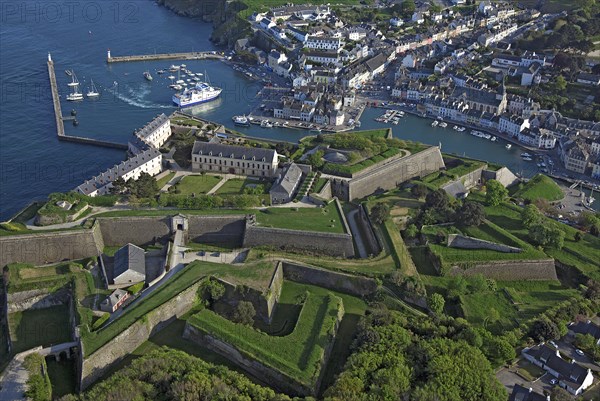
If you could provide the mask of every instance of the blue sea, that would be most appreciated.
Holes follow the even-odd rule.
[[[44,199],[50,192],[71,190],[88,178],[122,161],[125,156],[123,151],[57,141],[46,63],[48,52],[54,61],[64,115],[75,109],[79,125],[75,127],[68,121],[64,122],[68,134],[97,138],[125,143],[135,129],[142,126],[159,113],[170,113],[175,110],[171,102],[172,90],[168,88],[170,72],[160,75],[155,72],[181,62],[173,60],[106,64],[107,49],[115,56],[123,55],[174,52],[219,50],[208,40],[213,26],[193,18],[181,17],[149,1],[79,1],[75,2],[15,1],[0,3],[0,80],[1,84],[0,115],[0,220],[5,220],[32,200]],[[534,175],[536,166],[522,162],[519,149],[506,150],[503,144],[480,140],[465,133],[431,128],[428,120],[407,116],[400,125],[392,126],[396,137],[437,145],[441,143],[444,151],[502,163],[525,175]],[[191,109],[193,114],[233,127],[231,116],[249,112],[257,103],[256,95],[261,86],[220,61],[184,61],[188,69],[205,75],[211,83],[224,89],[220,99]],[[67,69],[75,71],[84,93],[88,91],[91,79],[102,94],[99,99],[72,103],[64,100],[71,78],[65,73]],[[306,133],[297,130],[252,128],[236,128],[250,135],[296,141]],[[384,127],[373,119],[382,112],[374,109],[367,109],[362,120],[362,128]],[[152,82],[145,81],[142,74],[147,70],[155,77]]]

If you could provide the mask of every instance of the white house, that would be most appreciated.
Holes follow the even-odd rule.
[[[399,27],[403,25],[404,23],[402,19],[397,17],[392,17],[389,22],[391,27]]]
[[[156,117],[146,125],[138,130],[134,131],[135,136],[149,145],[155,148],[160,148],[168,139],[171,135],[171,127],[169,118],[163,113]]]
[[[337,38],[329,36],[309,36],[304,45],[305,48],[316,50],[320,50],[333,51],[337,52],[343,46],[343,42],[341,38]]]
[[[535,365],[545,370],[554,377],[558,379],[558,384],[572,394],[576,396],[581,394],[585,390],[593,384],[593,376],[590,369],[585,368],[574,361],[570,362],[562,359],[559,350],[549,347],[543,343],[532,347],[527,347],[522,351],[522,355],[529,361]]]
[[[261,27],[267,30],[276,26],[276,23],[272,20],[266,17],[261,19],[260,24]]]
[[[406,54],[402,60],[402,66],[408,68],[415,68],[417,64],[418,60],[417,56],[414,53],[410,52]]]
[[[424,17],[422,13],[417,11],[418,12],[413,13],[412,18],[411,16],[411,21],[417,24],[421,24],[425,21]]]
[[[288,59],[286,55],[282,52],[277,51],[273,49],[269,54],[268,57],[268,66],[274,70],[281,64],[285,63]]]
[[[548,130],[541,128],[525,128],[523,131],[519,132],[517,136],[518,140],[528,146],[543,149],[552,149],[555,147],[557,139],[555,135]]]
[[[112,187],[112,182],[120,177],[127,181],[131,179],[137,180],[142,172],[154,176],[162,172],[162,153],[157,149],[153,148],[149,148],[100,174],[86,181],[75,189],[75,191],[88,196],[96,196],[109,194]]]
[[[521,132],[526,128],[530,128],[529,119],[527,119],[509,114],[504,114],[500,116],[498,128],[500,132],[505,133],[513,137],[517,136]]]
[[[202,171],[224,173],[249,176],[272,177],[276,175],[278,164],[278,160],[277,151],[270,149],[254,148],[196,141],[192,150],[192,171]]]

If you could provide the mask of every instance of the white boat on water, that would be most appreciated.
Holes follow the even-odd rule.
[[[235,116],[232,118],[235,125],[245,126],[249,126],[250,124],[248,118],[244,115],[240,116]]]
[[[531,155],[530,154],[525,152],[526,153],[521,153],[521,155],[520,156],[524,158],[531,158]]]
[[[432,122],[431,125],[433,127],[435,127],[439,125],[439,122],[436,120]]]
[[[174,80],[176,77],[172,75],[169,75],[167,78],[171,80]]]
[[[174,104],[175,104],[179,107],[188,107],[193,105],[207,102],[217,98],[223,90],[220,88],[211,86],[211,85],[205,82],[198,82],[191,88],[185,90],[181,93],[173,95],[172,99]]]
[[[78,81],[74,71],[73,69],[71,72],[72,80],[72,82],[68,83],[68,85],[73,91],[66,96],[66,100],[71,101],[76,101],[83,100],[84,98],[83,94],[79,91],[79,81]]]
[[[512,145],[509,143],[510,144],[506,144],[505,148],[508,150],[511,149]]]
[[[522,160],[525,161],[531,161],[534,160],[530,157],[522,157]]]
[[[492,136],[490,140],[493,142],[496,142],[497,141],[497,137],[493,136]]]
[[[100,94],[94,84],[92,78],[91,81],[91,86],[86,95],[89,99],[90,98],[98,97]]]
[[[178,71],[180,68],[179,66],[175,65],[171,65],[169,69],[169,71],[174,72]]]
[[[439,125],[439,127],[445,128],[449,125],[445,122],[440,122]]]
[[[262,120],[260,126],[264,128],[272,128],[273,126],[273,124],[267,120]]]

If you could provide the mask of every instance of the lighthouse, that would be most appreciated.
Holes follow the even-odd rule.
[[[52,62],[51,55],[49,51],[48,54],[48,62]]]
[[[111,58],[111,52],[109,48],[107,51],[107,59],[110,60]]]

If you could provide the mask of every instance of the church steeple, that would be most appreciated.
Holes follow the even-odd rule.
[[[504,81],[504,79],[502,79],[502,81],[500,85],[498,86],[496,96],[497,100],[501,100],[505,99],[506,95],[506,89]]]

